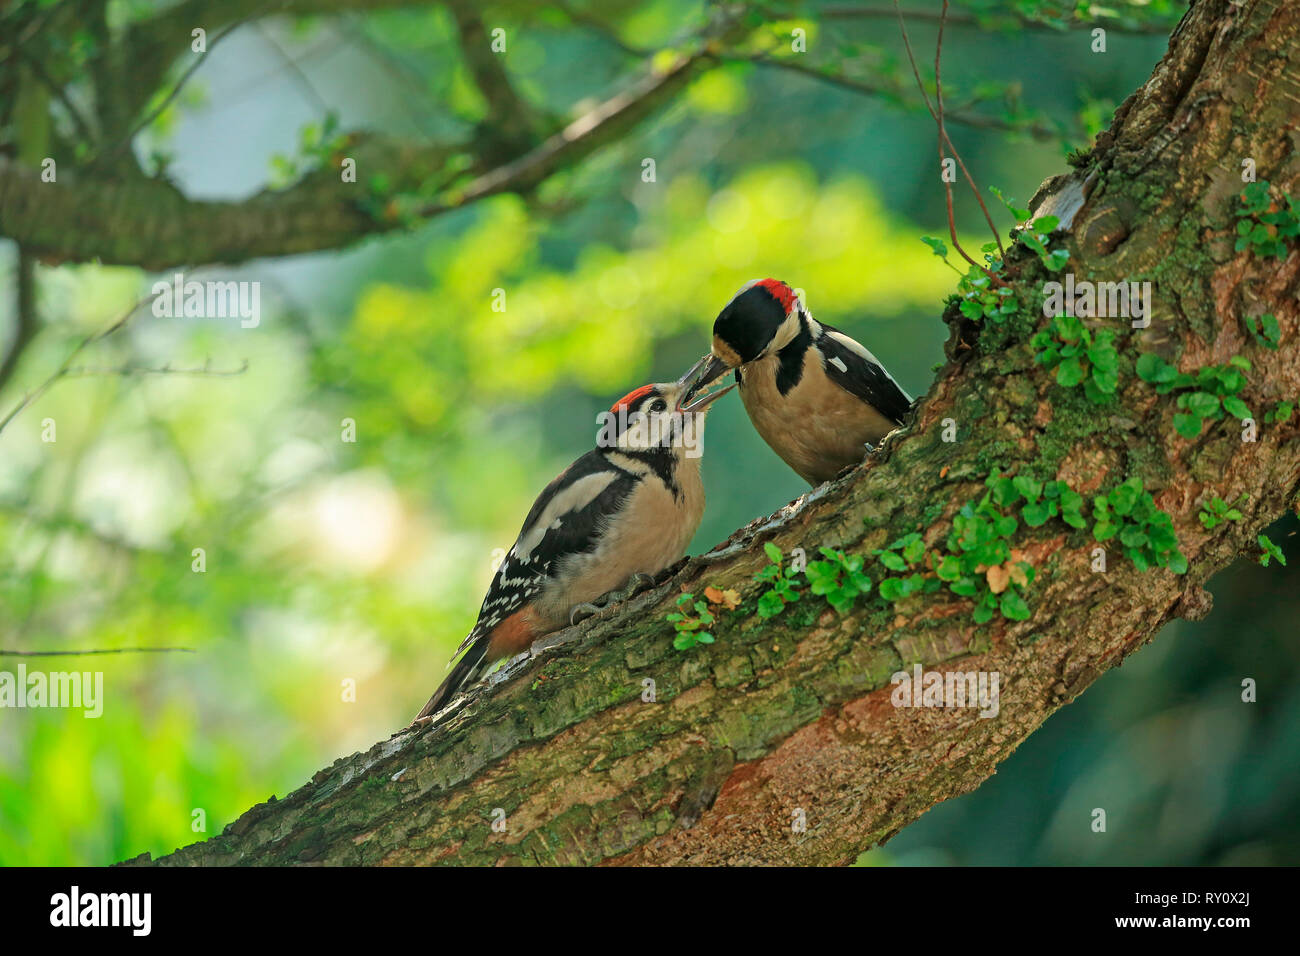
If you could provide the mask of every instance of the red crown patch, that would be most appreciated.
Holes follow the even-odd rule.
[[[653,385],[644,385],[634,390],[626,395],[612,406],[610,410],[611,414],[617,415],[621,408],[629,408],[647,394],[653,389]]]
[[[793,289],[782,281],[774,278],[766,278],[756,284],[767,290],[772,296],[778,300],[786,313],[790,312],[795,297]]]

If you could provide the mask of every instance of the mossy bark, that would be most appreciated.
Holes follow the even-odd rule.
[[[1099,410],[1034,363],[1026,327],[980,333],[951,312],[950,359],[901,438],[854,473],[741,532],[708,559],[692,559],[671,581],[635,599],[616,617],[569,630],[511,668],[448,721],[428,731],[404,733],[333,765],[285,799],[256,806],[218,836],[155,861],[162,864],[593,864],[844,863],[895,833],[939,801],[973,790],[1043,721],[1176,617],[1207,614],[1206,578],[1242,554],[1257,555],[1256,534],[1294,505],[1300,478],[1300,415],[1281,425],[1263,424],[1263,410],[1300,393],[1299,251],[1268,261],[1233,251],[1234,205],[1246,159],[1276,185],[1296,193],[1300,172],[1295,156],[1300,94],[1300,4],[1197,0],[1172,37],[1169,51],[1145,86],[1125,102],[1083,168],[1049,188],[1044,203],[1073,189],[1086,199],[1070,206],[1069,269],[1080,279],[1154,282],[1152,325],[1120,336],[1121,384],[1115,404]],[[1190,566],[1184,577],[1161,568],[1140,573],[1112,546],[1104,574],[1092,571],[1092,535],[1053,520],[1034,532],[1022,527],[1015,542],[1038,572],[1027,592],[1031,619],[973,624],[970,603],[945,593],[911,597],[887,610],[873,600],[842,616],[810,596],[768,622],[753,613],[765,540],[788,552],[828,544],[861,554],[917,529],[931,545],[945,539],[954,510],[983,491],[982,481],[993,467],[1058,478],[1087,493],[1137,475],[1172,517]],[[1239,422],[1213,422],[1197,440],[1181,439],[1170,426],[1175,403],[1134,376],[1134,360],[1154,350],[1186,371],[1244,354],[1253,364],[1244,398],[1259,418],[1257,441],[1243,441]],[[914,664],[1000,673],[1000,713],[984,720],[973,710],[892,707],[890,675]],[[677,592],[738,588],[745,602],[716,629],[717,643],[678,653],[664,618]],[[1208,498],[1246,496],[1245,518],[1205,531],[1196,515]],[[1279,351],[1260,349],[1241,325],[1244,314],[1274,312],[1283,328]],[[1037,301],[1046,272],[1026,256],[1007,267],[1025,301]],[[943,420],[955,420],[958,442],[943,442]],[[654,701],[642,700],[645,679],[654,681]]]

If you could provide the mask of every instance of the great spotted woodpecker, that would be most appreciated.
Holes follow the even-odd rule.
[[[692,387],[698,391],[732,369],[747,413],[759,434],[793,470],[813,485],[835,478],[842,470],[860,462],[868,449],[901,424],[912,400],[871,353],[851,337],[814,319],[788,284],[771,277],[747,283],[723,308],[714,323],[710,360]]]
[[[596,448],[580,457],[547,486],[534,503],[517,538],[500,565],[484,599],[475,625],[456,652],[463,655],[417,716],[414,723],[422,723],[443,708],[459,690],[481,678],[495,661],[527,650],[536,638],[570,624],[576,610],[597,610],[592,603],[602,596],[623,597],[615,592],[633,579],[654,575],[676,562],[684,553],[703,515],[704,495],[700,474],[700,453],[704,419],[709,406],[731,386],[686,402],[707,356],[677,382],[646,385],[631,392],[612,406]]]

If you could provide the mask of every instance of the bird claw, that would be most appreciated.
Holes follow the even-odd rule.
[[[585,602],[572,607],[570,615],[570,626],[576,625],[587,619],[598,615],[602,609],[597,603]]]
[[[886,460],[892,455],[894,446],[903,430],[903,426],[899,426],[887,433],[874,448],[868,445],[869,450],[868,454],[878,454],[882,461]]]
[[[624,588],[611,590],[594,601],[581,603],[572,608],[570,614],[570,624],[575,625],[592,617],[604,618],[611,609],[652,586],[654,582],[654,576],[639,571],[631,577]]]

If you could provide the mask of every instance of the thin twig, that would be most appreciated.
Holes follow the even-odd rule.
[[[43,62],[20,47],[18,53],[37,78],[59,101],[69,114],[72,121],[87,143],[94,143],[95,137],[90,126],[74,103],[70,100],[65,89],[46,71]]]
[[[940,133],[939,146],[941,180],[945,191],[949,227],[951,240],[958,253],[971,265],[980,266],[961,246],[956,233],[952,191],[951,186],[942,174],[944,135],[942,124],[939,124]],[[906,51],[913,74],[926,106],[932,117],[938,122],[938,117],[924,88],[906,27],[897,0],[893,0],[898,17],[898,21],[903,37]]]
[[[21,246],[17,245],[15,327],[13,338],[0,363],[0,390],[7,383],[17,369],[20,358],[36,334],[38,326],[35,301],[34,258]]]
[[[8,649],[0,649],[0,657],[38,657],[103,655],[133,653],[195,653],[197,649],[190,647],[127,647],[125,648],[70,650],[48,651],[23,651]]]
[[[653,56],[655,51],[630,45],[620,38],[613,29],[597,18],[583,11],[577,10],[565,2],[555,2],[551,4],[562,13],[573,23],[587,28],[628,56],[644,59]]]
[[[768,57],[763,55],[719,54],[718,58],[723,61],[753,63],[757,65],[777,68],[812,78],[846,90],[870,96],[887,97],[895,95],[895,90],[840,74],[825,73],[789,59]],[[1052,129],[1039,123],[1020,126],[1010,121],[974,112],[949,111],[948,119],[973,128],[1001,130],[1006,132],[1026,134],[1037,140],[1052,140],[1056,134]]]
[[[202,377],[228,377],[240,375],[248,370],[249,363],[246,358],[237,369],[211,369],[206,362],[203,367],[174,368],[169,364],[159,367],[129,366],[109,367],[82,366],[70,367],[63,373],[63,377],[116,376],[127,377],[137,375],[172,375]]]
[[[136,136],[153,123],[171,104],[191,77],[206,60],[208,56],[220,41],[248,22],[262,15],[266,11],[262,11],[236,21],[225,28],[208,43],[204,52],[196,57],[173,86],[171,90],[159,105],[141,120],[116,144],[106,152],[95,155],[90,162],[106,157],[116,156],[132,143]]]
[[[1012,18],[1021,28],[1045,31],[1060,34],[1073,30],[1091,29],[1100,27],[1116,33],[1135,35],[1152,35],[1167,36],[1173,24],[1126,24],[1120,21],[1075,19],[1061,27],[1051,23],[1038,20],[1009,11],[995,14],[990,18]],[[895,13],[887,8],[848,6],[838,7],[826,7],[817,12],[823,20],[873,19],[891,18]],[[984,28],[985,22],[975,14],[951,14],[946,18],[948,23],[959,26]],[[908,10],[903,15],[909,20],[934,23],[941,20],[942,15],[924,11]]]
[[[323,116],[329,115],[331,108],[317,90],[305,72],[288,54],[284,48],[259,19],[252,24],[264,42],[282,63],[299,88]]]
[[[16,521],[27,522],[52,535],[65,532],[88,538],[115,550],[132,553],[146,551],[157,553],[158,548],[147,548],[103,532],[95,528],[86,522],[69,514],[55,514],[35,511],[27,504],[13,500],[0,499],[0,511],[13,516]]]
[[[939,125],[940,137],[939,151],[942,169],[943,145],[945,142],[963,171],[982,208],[983,204],[973,180],[939,120],[939,116],[931,104],[922,82],[908,33],[896,0],[894,0],[895,7],[907,54],[915,80],[928,110]],[[977,262],[961,247],[956,234],[951,185],[941,176],[945,191],[951,239],[955,247],[965,260],[983,271],[995,285],[1004,286],[1004,282],[983,264]]]
[[[83,339],[68,355],[58,369],[39,385],[28,392],[0,422],[0,433],[24,410],[30,406],[56,382],[67,375],[76,356],[89,346],[111,335],[123,327],[138,310],[155,299],[159,293],[153,293],[139,300],[111,324]]]
[[[941,54],[945,22],[950,0],[943,0],[943,5],[936,44],[935,69],[937,119],[941,141],[951,149],[966,178],[992,232],[1001,257],[1005,258],[1005,251],[998,232],[978,189],[947,134],[944,121],[944,107],[941,80]],[[941,144],[940,150],[941,160],[943,153]]]

